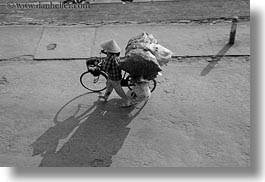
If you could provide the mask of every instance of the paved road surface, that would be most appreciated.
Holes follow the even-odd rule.
[[[230,19],[234,16],[239,16],[241,20],[250,20],[250,5],[249,0],[204,0],[197,0],[196,2],[189,0],[180,0],[178,1],[146,3],[127,3],[125,6],[120,3],[110,4],[93,4],[89,9],[16,9],[18,8],[7,9],[5,5],[0,6],[0,25],[3,24],[51,24],[55,25],[60,24],[70,24],[74,23],[91,24],[108,24],[141,23],[148,23],[152,22],[161,23],[161,22],[166,23],[178,22],[180,20],[194,20],[198,21],[207,20],[213,20],[221,18],[226,19]],[[9,2],[9,0],[1,1],[2,3]]]
[[[98,94],[88,92],[79,84],[79,75],[86,69],[84,61],[51,61],[47,62],[25,61],[0,62],[0,154],[0,166],[114,166],[118,167],[133,166],[167,167],[172,166],[192,167],[199,166],[209,167],[216,166],[245,167],[250,165],[250,79],[250,62],[248,57],[229,58],[225,56],[216,66],[203,76],[201,74],[209,64],[205,59],[193,58],[170,63],[164,70],[163,76],[158,78],[158,86],[151,98],[146,105],[124,109],[117,107],[120,102],[117,95],[113,94],[108,103],[98,102],[97,98]]]
[[[83,25],[126,24],[152,23],[166,24],[189,20],[186,38],[178,43],[186,45],[185,52],[192,48],[190,55],[205,50],[203,46],[207,46],[215,52],[235,51],[240,56],[234,57],[220,57],[219,62],[210,62],[209,57],[198,57],[177,59],[164,68],[163,76],[157,78],[158,85],[150,100],[137,106],[124,109],[118,107],[120,101],[115,92],[111,97],[109,102],[104,103],[97,100],[98,94],[88,92],[79,84],[79,77],[86,69],[84,60],[60,61],[33,61],[26,56],[0,62],[0,166],[104,166],[123,167],[127,166],[148,167],[168,167],[172,166],[191,167],[211,167],[216,166],[227,167],[250,167],[250,56],[241,56],[240,50],[249,53],[249,12],[249,0],[243,0],[213,0],[187,1],[182,0],[175,2],[137,3],[117,4],[93,4],[90,9],[80,9],[75,11],[59,10],[36,10],[8,9],[4,6],[0,6],[1,56],[7,58],[23,54],[32,55],[36,53],[39,47],[31,45],[42,45],[40,35],[51,26],[79,24]],[[225,35],[219,32],[217,38],[208,37],[212,44],[204,43],[200,45],[198,40],[192,40],[191,35],[193,23],[201,29],[218,19],[222,21],[211,27],[219,26],[236,15],[240,17],[240,27],[246,31],[238,34],[238,42],[230,49],[224,45]],[[17,32],[18,28],[13,24],[40,24],[26,31],[22,28],[21,34]],[[107,26],[114,36],[117,28]],[[186,44],[184,40],[189,40],[190,46]],[[89,33],[85,32],[82,36],[87,37]],[[45,46],[48,39],[43,39]],[[176,46],[173,51],[179,51]],[[120,38],[127,41],[127,37]],[[17,39],[11,37],[18,35]],[[230,25],[225,25],[226,30]]]

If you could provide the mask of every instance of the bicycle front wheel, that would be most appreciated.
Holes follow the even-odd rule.
[[[80,82],[83,87],[91,91],[95,92],[99,92],[106,89],[106,87],[107,75],[105,73],[101,72],[99,76],[95,76],[88,71],[86,72],[84,72],[80,77]]]

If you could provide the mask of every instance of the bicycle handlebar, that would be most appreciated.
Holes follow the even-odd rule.
[[[100,66],[104,60],[104,58],[100,57],[91,57],[87,59],[86,64],[88,66],[96,66],[100,67]]]

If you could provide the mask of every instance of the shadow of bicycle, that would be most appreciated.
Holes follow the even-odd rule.
[[[130,130],[127,126],[141,111],[144,107],[146,103],[142,103],[136,107],[122,108],[119,107],[120,103],[120,99],[110,99],[107,103],[97,100],[91,105],[81,104],[74,101],[81,100],[87,94],[84,94],[73,99],[67,103],[59,110],[54,119],[55,125],[50,128],[35,141],[31,145],[33,149],[33,156],[40,155],[43,157],[39,166],[48,167],[48,166],[65,167],[80,167],[84,166],[91,167],[107,167],[111,165],[112,161],[112,156],[116,154],[121,148]],[[59,115],[70,105],[74,105],[75,111],[71,113],[71,115],[63,120],[59,120]],[[94,93],[86,93],[90,95]]]

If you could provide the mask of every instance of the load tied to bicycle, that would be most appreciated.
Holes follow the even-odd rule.
[[[81,74],[80,81],[83,87],[91,91],[98,92],[105,90],[104,95],[99,95],[99,98],[108,101],[108,98],[114,89],[123,100],[121,107],[127,107],[144,100],[148,100],[151,96],[151,92],[155,90],[157,83],[155,79],[157,75],[161,75],[162,70],[161,67],[169,62],[172,56],[172,52],[158,43],[152,34],[144,32],[139,35],[130,39],[125,48],[125,57],[120,58],[121,49],[120,48],[115,40],[109,40],[101,43],[100,57],[89,57],[86,62],[87,71]],[[129,87],[126,94],[122,87]],[[103,58],[102,54],[106,55]]]

